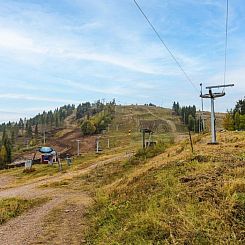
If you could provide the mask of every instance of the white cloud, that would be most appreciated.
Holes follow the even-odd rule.
[[[2,99],[19,100],[37,101],[50,102],[62,103],[69,104],[78,104],[79,102],[79,101],[67,99],[58,98],[46,97],[31,96],[23,94],[0,94],[0,98]]]
[[[33,39],[22,33],[18,31],[4,28],[0,28],[0,47],[6,49],[16,51],[20,51],[38,53],[43,54],[47,53],[48,49],[47,48],[35,45],[35,43]]]
[[[132,71],[145,74],[158,75],[176,75],[176,67],[173,67],[171,58],[168,53],[165,52],[160,45],[149,45],[143,51],[139,49],[131,50],[124,54],[121,52],[111,50],[105,54],[91,45],[81,44],[77,39],[63,38],[44,36],[40,39],[37,37],[28,35],[25,33],[12,29],[0,28],[0,48],[2,48],[6,56],[13,59],[18,60],[22,63],[26,62],[27,64],[31,63],[40,66],[40,62],[37,61],[47,60],[50,58],[54,58],[58,60],[63,59],[68,61],[89,61],[102,63],[119,67]],[[178,56],[184,62],[189,63],[196,71],[199,66],[199,60],[179,52]],[[7,48],[9,52],[5,52]],[[125,44],[126,47],[129,44]]]
[[[45,102],[62,103],[76,103],[80,96],[90,97],[115,95],[123,100],[135,100],[151,97],[162,98],[164,91],[176,91],[179,93],[166,93],[165,96],[177,97],[181,100],[187,98],[191,101],[193,89],[189,85],[181,72],[144,20],[131,1],[91,1],[87,0],[61,1],[59,6],[55,6],[48,1],[44,4],[40,1],[34,4],[29,1],[9,1],[0,4],[0,65],[2,65],[0,86],[2,91],[8,91],[8,94],[0,94],[1,99],[18,102],[24,100],[28,109],[32,101],[39,101],[45,108]],[[220,0],[202,0],[163,1],[155,0],[153,1],[142,1],[145,10],[177,58],[188,74],[197,85],[201,82],[222,83],[223,54],[225,4]],[[242,64],[237,65],[237,60],[244,60],[244,52],[241,30],[236,28],[243,23],[238,16],[233,5],[239,3],[231,3],[230,30],[232,34],[229,43],[229,56],[233,59],[232,70],[229,74],[229,81],[237,83],[233,91],[240,94],[245,90],[243,81],[244,73]],[[45,96],[34,96],[44,83]],[[74,97],[74,101],[66,98],[69,92]],[[70,7],[66,9],[61,5],[65,3]],[[48,92],[51,88],[54,92],[53,96]],[[200,13],[192,10],[192,6],[195,10],[200,8]],[[237,58],[236,53],[240,53],[242,57]],[[234,28],[234,20],[239,23]]]

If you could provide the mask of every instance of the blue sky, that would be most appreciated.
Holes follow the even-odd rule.
[[[68,103],[79,103],[83,101],[93,101],[100,99],[110,100],[114,98],[121,103],[147,103],[151,102],[166,107],[171,107],[173,101],[179,101],[182,105],[200,104],[199,94],[185,78],[149,27],[132,0],[0,0],[0,1],[0,121],[16,120],[20,117],[30,117],[41,111],[55,108]],[[206,85],[223,83],[224,47],[226,0],[138,0],[138,2],[193,81],[198,89],[201,81]],[[245,47],[244,43],[245,33],[244,25],[245,21],[245,4],[243,0],[232,0],[230,3],[227,82],[235,83],[235,87],[227,90],[227,96],[216,101],[216,108],[219,112],[231,108],[237,100],[244,97],[245,87]],[[205,101],[205,108],[209,110],[209,101]]]

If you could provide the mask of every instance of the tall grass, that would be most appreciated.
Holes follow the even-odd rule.
[[[0,202],[0,225],[6,222],[10,219],[15,217],[19,215],[33,207],[39,205],[43,203],[48,200],[45,198],[39,198],[27,200],[28,199],[11,198],[7,198],[5,199],[1,199]]]
[[[92,179],[93,185],[96,189],[95,205],[91,209],[88,215],[89,227],[86,234],[87,244],[245,244],[245,184],[244,173],[245,165],[239,162],[228,165],[221,162],[210,162],[205,158],[191,159],[187,158],[180,161],[173,161],[169,158],[169,163],[140,172],[140,168],[144,169],[144,165],[153,156],[165,149],[160,147],[161,151],[156,148],[137,152],[134,157],[120,165],[111,165],[108,173],[108,168],[100,169],[100,175],[105,181],[96,186],[97,178]],[[108,184],[119,178],[121,179],[107,189]],[[137,175],[130,175],[137,169]],[[111,174],[114,170],[115,175]],[[116,175],[120,172],[120,176]]]

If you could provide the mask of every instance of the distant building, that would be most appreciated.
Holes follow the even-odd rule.
[[[52,164],[52,163],[57,161],[57,153],[53,148],[49,147],[42,147],[38,149],[41,154],[41,163]]]

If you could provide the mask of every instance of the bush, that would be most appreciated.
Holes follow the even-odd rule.
[[[83,135],[91,135],[95,133],[96,129],[96,128],[93,123],[89,120],[85,120],[85,122],[84,120],[81,126],[81,130]]]

